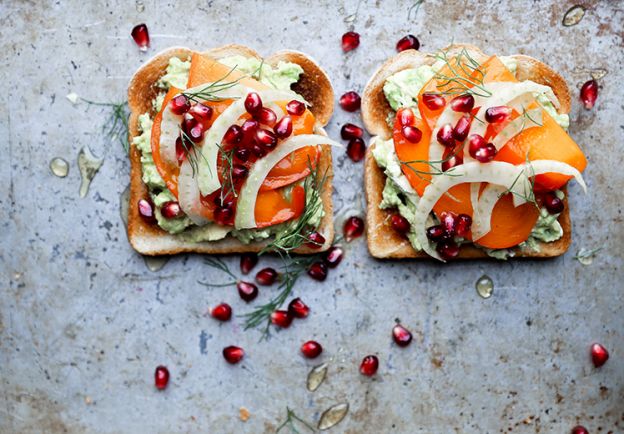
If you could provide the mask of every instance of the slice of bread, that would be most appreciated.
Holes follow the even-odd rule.
[[[148,190],[142,180],[142,166],[140,160],[140,152],[135,146],[131,145],[129,154],[131,163],[128,226],[128,238],[135,251],[145,255],[160,255],[190,252],[213,254],[221,254],[259,251],[271,240],[246,244],[230,236],[222,240],[211,242],[190,242],[183,234],[175,235],[169,234],[156,225],[145,222],[138,212],[138,200],[148,197]],[[300,52],[284,50],[264,59],[270,65],[275,65],[280,61],[298,63],[304,71],[297,83],[292,86],[293,90],[303,96],[311,105],[310,109],[317,119],[317,133],[325,134],[322,127],[326,125],[333,113],[334,93],[328,76],[313,59]],[[131,113],[129,120],[129,141],[139,134],[138,119],[139,115],[151,110],[152,101],[161,90],[154,85],[163,74],[172,56],[185,60],[193,53],[190,49],[182,47],[174,47],[159,53],[137,70],[130,82],[128,90],[128,102]],[[327,240],[321,249],[313,249],[303,246],[293,252],[304,254],[314,253],[325,250],[331,246],[334,236],[332,197],[332,187],[333,171],[330,145],[323,145],[319,163],[319,173],[327,175],[321,192],[324,214],[318,230]],[[233,44],[209,50],[203,53],[217,59],[237,55],[260,58],[259,54],[247,47]]]
[[[386,178],[383,172],[378,166],[372,154],[375,145],[368,147],[365,163],[365,186],[367,202],[367,243],[371,255],[377,258],[432,258],[425,253],[414,250],[409,241],[399,234],[391,227],[390,218],[394,211],[379,209]],[[384,139],[392,138],[392,130],[386,120],[392,110],[383,93],[383,87],[387,78],[399,71],[417,67],[424,64],[434,64],[434,58],[415,50],[406,50],[386,61],[373,75],[367,84],[362,97],[362,115],[365,126],[371,135],[379,136]],[[546,64],[525,55],[513,55],[518,62],[517,75],[518,80],[531,80],[551,87],[561,104],[559,113],[570,113],[570,92],[564,79]],[[547,243],[540,243],[538,252],[526,249],[514,248],[515,257],[538,258],[546,258],[559,256],[566,252],[571,242],[571,226],[566,187],[561,190],[566,194],[564,211],[560,215],[558,220],[563,229],[563,235],[558,241]],[[462,246],[458,259],[492,258],[480,249],[471,244]],[[463,44],[455,44],[448,47],[450,57],[465,47],[478,62],[484,60],[488,57],[475,46]]]

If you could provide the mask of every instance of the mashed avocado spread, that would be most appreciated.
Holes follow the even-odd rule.
[[[413,224],[415,212],[419,197],[401,170],[400,163],[394,149],[394,144],[392,139],[385,141],[376,136],[372,141],[375,145],[373,155],[379,167],[383,169],[386,176],[386,180],[382,195],[381,209],[395,208],[411,225],[410,232],[406,235],[416,251],[423,249],[416,240]],[[438,63],[433,65],[423,65],[418,67],[401,71],[389,77],[384,85],[383,90],[391,108],[395,111],[403,107],[415,107],[417,103],[417,96],[424,85],[435,75],[435,71],[440,68],[442,64]],[[558,240],[563,235],[563,231],[557,219],[559,215],[552,215],[542,208],[538,219],[528,239],[519,245],[520,248],[539,251],[539,242],[552,242]],[[558,114],[552,103],[543,95],[538,95],[537,101],[556,122],[563,128],[567,130],[569,126],[569,116],[565,114]],[[496,250],[483,248],[485,252],[492,257],[503,260],[515,255],[512,249],[500,249]],[[504,65],[515,75],[517,68],[517,62],[513,57],[499,57]],[[434,217],[430,215],[427,227],[437,223]],[[389,115],[389,124],[394,125],[394,112]],[[563,192],[557,191],[558,197],[563,198]],[[419,116],[419,110],[414,110],[415,115]]]
[[[170,219],[164,218],[160,211],[161,206],[168,201],[176,200],[157,171],[151,152],[151,137],[152,119],[149,112],[139,115],[139,125],[140,135],[133,138],[133,143],[141,153],[142,173],[142,179],[148,188],[156,209],[155,213],[158,225],[164,230],[172,234],[176,234],[186,241],[195,242],[220,240],[230,234],[245,243],[268,238],[290,228],[295,222],[288,222],[260,229],[233,230],[233,228],[210,224],[200,227],[194,225],[186,216]],[[219,60],[225,65],[236,68],[246,74],[253,74],[254,78],[273,88],[285,90],[298,81],[303,69],[297,64],[280,61],[276,67],[272,67],[255,58],[246,58],[242,56],[233,56]],[[158,80],[157,86],[164,90],[156,96],[152,102],[152,106],[154,113],[160,111],[167,90],[171,87],[185,89],[191,66],[190,60],[182,60],[173,56],[169,61],[165,74]],[[310,225],[317,227],[323,214],[322,206],[311,220]]]

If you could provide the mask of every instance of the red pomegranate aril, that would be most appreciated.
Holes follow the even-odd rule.
[[[242,136],[241,140],[242,144],[248,146],[254,143],[255,136],[259,126],[258,122],[252,119],[249,119],[242,124],[241,129]]]
[[[453,130],[453,136],[455,140],[462,142],[467,138],[470,129],[472,118],[468,115],[461,117],[457,122]]]
[[[351,31],[343,34],[341,42],[343,51],[346,52],[356,49],[360,43],[360,35],[356,32]]]
[[[178,136],[175,143],[176,149],[176,157],[179,165],[180,164],[181,165],[184,160],[185,160],[187,151],[184,145],[180,136]]]
[[[262,101],[258,93],[254,92],[250,92],[246,97],[244,103],[245,108],[248,113],[252,115],[258,114],[263,107]]]
[[[421,130],[416,127],[412,126],[403,126],[401,130],[403,137],[410,142],[415,144],[416,143],[420,142],[421,138],[422,138],[422,134]]]
[[[347,146],[347,154],[350,159],[354,162],[359,162],[364,158],[366,150],[366,146],[364,142],[361,138],[355,138],[350,140]]]
[[[410,229],[410,224],[407,219],[402,216],[399,214],[393,214],[391,218],[391,225],[394,230],[402,234],[406,234]]]
[[[237,147],[234,152],[234,156],[240,161],[242,162],[246,162],[248,161],[251,154],[251,151],[247,148]]]
[[[401,347],[405,347],[409,345],[412,341],[413,337],[410,331],[400,324],[396,324],[392,330],[392,336],[395,343]]]
[[[251,282],[239,281],[236,286],[239,294],[240,298],[247,302],[249,302],[253,300],[257,297],[259,292],[257,286]]]
[[[247,274],[255,267],[258,262],[258,255],[255,253],[242,253],[240,261],[240,269],[243,274]]]
[[[497,151],[495,147],[492,143],[487,143],[483,137],[477,134],[474,134],[469,137],[469,154],[474,158],[483,163],[491,161],[496,155]]]
[[[451,155],[444,160],[441,166],[442,170],[445,172],[452,168],[457,166],[463,164],[463,158],[458,155]]]
[[[270,267],[266,267],[258,272],[255,278],[257,283],[261,285],[266,285],[268,286],[273,284],[277,280],[278,276],[278,272],[274,269]]]
[[[305,110],[305,104],[302,102],[297,100],[293,100],[286,104],[286,109],[289,114],[295,116],[300,116],[304,114]]]
[[[602,366],[606,363],[609,358],[609,354],[607,350],[604,346],[599,343],[594,343],[591,347],[591,353],[592,361],[595,367],[598,368]]]
[[[318,261],[309,266],[307,271],[308,275],[312,278],[318,281],[324,281],[327,277],[328,269],[325,263],[321,261]]]
[[[564,209],[564,205],[563,201],[552,192],[549,192],[544,195],[543,202],[545,207],[550,214],[557,214],[561,213]]]
[[[364,222],[361,218],[356,216],[352,216],[347,219],[344,224],[343,231],[346,241],[349,242],[356,238],[360,237],[364,231]]]
[[[436,136],[438,142],[444,146],[449,147],[453,147],[455,144],[455,140],[453,134],[453,128],[450,124],[446,124],[439,128]]]
[[[168,368],[162,365],[156,367],[154,376],[155,378],[155,387],[159,390],[164,390],[167,386],[170,378],[170,374]]]
[[[288,307],[288,311],[293,317],[301,319],[307,317],[309,313],[309,307],[299,298],[295,298],[289,303]]]
[[[256,114],[254,117],[257,120],[262,124],[266,125],[270,127],[273,127],[277,121],[277,116],[275,112],[271,109],[266,107],[262,107]]]
[[[217,207],[214,213],[215,222],[222,225],[230,225],[233,221],[234,213],[232,209],[228,207]]]
[[[447,233],[444,226],[442,225],[436,225],[430,227],[426,229],[426,234],[429,239],[434,242],[437,242],[441,240],[447,236]]]
[[[187,112],[188,112],[191,107],[190,102],[186,96],[180,94],[171,99],[169,105],[170,109],[173,113],[178,115],[182,115]]]
[[[342,108],[346,111],[351,112],[355,112],[360,108],[361,104],[361,99],[358,93],[354,91],[350,91],[343,94],[340,98],[339,103]]]
[[[213,110],[212,108],[201,103],[198,103],[191,107],[190,111],[189,111],[192,115],[198,122],[202,123],[204,127],[207,127],[211,119],[213,114]]]
[[[301,349],[302,354],[307,358],[312,359],[318,357],[322,353],[323,349],[321,345],[315,341],[311,340],[302,344]]]
[[[331,246],[327,251],[324,257],[324,261],[329,268],[335,268],[339,265],[343,258],[344,254],[343,249],[339,246]]]
[[[265,156],[267,152],[266,152],[265,148],[257,144],[253,144],[251,148],[252,153],[258,158],[261,158]]]
[[[272,149],[276,146],[277,142],[277,138],[273,132],[265,129],[258,129],[256,132],[256,139],[257,143],[264,147],[268,149]]]
[[[244,179],[247,175],[248,174],[248,170],[245,166],[237,164],[234,164],[232,168],[232,178],[235,180],[240,180]]]
[[[146,51],[148,46],[149,46],[150,40],[148,29],[145,24],[139,24],[134,27],[131,32],[131,35],[135,42],[139,47],[140,51]]]
[[[212,308],[210,313],[212,317],[220,321],[227,321],[231,319],[232,313],[232,309],[230,305],[226,303],[221,303],[216,306]]]
[[[397,52],[401,52],[410,49],[418,50],[420,46],[418,39],[413,35],[409,34],[397,41],[396,48]]]
[[[415,116],[412,110],[408,108],[404,108],[399,110],[398,115],[401,127],[402,126],[410,126],[414,123],[415,119]]]
[[[454,241],[448,240],[437,243],[436,250],[441,257],[445,260],[449,260],[458,257],[460,248]]]
[[[174,201],[168,201],[161,205],[161,213],[164,218],[170,219],[178,217],[182,215],[182,211],[178,202]]]
[[[152,223],[156,222],[153,204],[150,199],[140,199],[138,202],[138,212],[141,217],[148,223]]]
[[[440,218],[441,224],[445,231],[448,235],[453,236],[456,234],[457,216],[454,212],[440,212]]]
[[[485,113],[485,120],[490,123],[500,123],[510,118],[512,113],[512,109],[507,106],[495,106],[487,109]]]
[[[429,110],[436,111],[442,109],[446,105],[446,101],[443,96],[433,93],[423,93],[422,98],[423,103]]]
[[[242,348],[235,346],[228,346],[223,349],[223,356],[228,363],[232,364],[236,364],[242,360],[245,354],[244,350]]]
[[[360,367],[360,374],[367,376],[371,376],[375,375],[377,371],[379,366],[379,362],[378,358],[374,355],[367,355],[362,361]]]
[[[243,135],[242,132],[241,127],[237,125],[231,125],[227,130],[224,136],[223,141],[229,144],[234,145],[240,143]]]
[[[191,115],[187,113],[182,123],[182,129],[184,133],[189,139],[195,143],[200,142],[203,138],[204,128],[203,124],[199,122]]]
[[[321,234],[317,232],[313,232],[308,235],[308,241],[306,244],[309,248],[316,249],[320,249],[324,244],[326,240],[324,236]]]
[[[461,237],[466,238],[471,228],[472,219],[469,215],[465,214],[459,214],[456,219],[455,228],[455,235]]]
[[[468,113],[473,109],[475,101],[473,96],[470,94],[464,94],[453,98],[450,102],[451,109],[456,112]]]
[[[589,434],[589,431],[583,426],[579,425],[577,426],[576,426],[572,429],[571,434]]]
[[[293,128],[292,120],[289,116],[285,116],[274,126],[273,130],[276,136],[281,139],[288,137],[292,134]]]
[[[363,129],[351,123],[347,123],[342,126],[341,131],[341,135],[342,139],[347,140],[358,138],[362,139],[363,135]]]
[[[589,109],[593,108],[597,99],[598,93],[598,83],[594,80],[589,80],[581,86],[580,94],[580,98],[585,108],[585,109]]]
[[[293,317],[288,311],[282,310],[277,310],[272,312],[270,318],[272,323],[277,326],[283,328],[287,328],[292,324]]]

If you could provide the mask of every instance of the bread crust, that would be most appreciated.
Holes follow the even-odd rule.
[[[434,259],[424,252],[414,250],[409,241],[399,234],[391,227],[390,218],[393,211],[379,209],[386,177],[375,161],[372,152],[375,146],[371,145],[367,150],[365,162],[365,190],[367,202],[367,242],[369,251],[375,258],[411,258]],[[415,50],[406,50],[389,59],[373,74],[364,91],[362,102],[362,115],[365,126],[371,135],[376,135],[386,140],[391,137],[392,131],[385,121],[391,109],[383,92],[383,85],[389,76],[404,69],[417,67],[424,64],[433,64],[433,59],[427,55]],[[559,113],[569,113],[571,100],[569,90],[565,81],[558,73],[544,63],[525,55],[513,55],[518,62],[517,76],[521,80],[530,79],[538,83],[550,86],[561,103]],[[539,243],[540,251],[534,251],[517,247],[512,249],[515,258],[547,258],[559,256],[566,252],[571,243],[571,225],[566,186],[561,189],[566,195],[564,202],[564,210],[558,218],[563,230],[563,235],[558,241],[547,243]],[[492,258],[480,249],[470,244],[462,246],[458,259]],[[465,44],[454,44],[448,48],[454,52],[465,47],[481,59],[488,57],[474,46]]]
[[[247,252],[258,252],[270,241],[256,242],[245,244],[234,238],[229,236],[222,240],[206,242],[192,242],[184,239],[183,234],[172,235],[155,225],[145,222],[138,213],[138,203],[140,199],[148,197],[148,190],[142,179],[141,152],[131,144],[129,154],[131,164],[130,173],[130,191],[128,223],[128,238],[133,248],[139,253],[150,256],[175,254],[189,252],[209,254],[227,254]],[[173,47],[157,54],[136,71],[130,82],[128,89],[128,102],[130,110],[129,125],[129,141],[139,134],[138,116],[151,110],[151,102],[160,90],[155,87],[156,81],[163,75],[171,57],[187,59],[193,51],[185,47]],[[310,58],[303,53],[291,51],[281,51],[264,60],[273,65],[280,61],[289,61],[300,64],[304,71],[301,78],[305,92],[302,96],[313,104],[310,109],[316,117],[319,133],[326,135],[322,127],[328,123],[333,111],[333,90],[327,74]],[[309,254],[327,250],[332,244],[334,237],[332,191],[333,169],[330,145],[323,145],[319,161],[319,173],[325,173],[326,179],[321,195],[324,212],[318,231],[327,239],[322,248],[314,249],[303,246],[293,252],[303,254]],[[231,44],[203,52],[217,59],[235,55],[260,58],[259,54],[250,48],[241,45]]]

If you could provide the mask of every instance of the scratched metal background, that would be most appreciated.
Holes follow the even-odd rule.
[[[580,422],[593,433],[624,433],[623,193],[624,77],[624,3],[617,1],[579,1],[589,9],[579,26],[564,28],[560,22],[571,1],[425,1],[415,18],[407,19],[411,2],[360,2],[265,1],[144,2],[144,10],[133,2],[31,1],[0,2],[0,75],[3,89],[0,110],[0,224],[0,433],[171,433],[175,432],[246,433],[273,432],[289,406],[305,419],[316,423],[322,410],[337,402],[349,401],[352,410],[332,432],[341,433],[539,433],[564,433]],[[250,310],[230,288],[209,290],[195,282],[199,279],[224,280],[193,254],[172,258],[161,271],[151,272],[128,244],[119,211],[120,195],[128,183],[128,161],[119,144],[106,142],[99,132],[107,113],[84,104],[72,105],[65,97],[70,91],[97,101],[123,100],[130,74],[152,54],[176,44],[200,49],[231,42],[246,44],[265,54],[287,46],[313,55],[328,71],[338,95],[349,89],[361,90],[374,69],[394,52],[394,43],[409,31],[418,36],[424,50],[434,50],[454,40],[474,43],[493,53],[525,53],[547,61],[567,79],[574,93],[593,68],[607,69],[596,108],[588,113],[574,100],[571,134],[587,151],[589,195],[584,196],[576,184],[571,189],[574,240],[570,253],[550,261],[477,262],[442,265],[425,262],[374,261],[368,256],[363,238],[349,245],[345,262],[321,285],[305,277],[295,290],[313,309],[310,317],[260,343],[258,331],[243,332],[240,319],[221,325],[204,315],[209,307],[224,299],[239,313]],[[334,154],[337,219],[364,210],[361,164],[353,164],[339,151]],[[314,364],[298,355],[299,343],[314,337],[326,348],[321,360],[330,362],[329,379],[313,394],[304,389],[306,374]],[[86,199],[78,198],[77,152],[85,144],[106,160]],[[396,317],[415,332],[415,343],[405,350],[394,347],[388,334]],[[138,22],[147,22],[153,38],[149,53],[140,53],[128,35]],[[340,35],[351,28],[349,16],[357,12],[352,25],[362,34],[361,48],[345,56],[340,49]],[[611,351],[611,360],[599,371],[590,364],[588,346],[598,340]],[[369,352],[380,355],[380,373],[371,380],[358,374],[359,361]],[[241,344],[248,352],[243,364],[226,366],[220,351],[226,344]],[[173,379],[165,393],[153,389],[153,370],[158,363],[169,366]],[[496,282],[494,297],[484,301],[475,293],[474,282],[485,272]],[[64,157],[72,164],[67,179],[54,178],[47,165],[54,156]],[[579,247],[603,247],[592,265],[584,266],[572,258]],[[342,123],[359,119],[338,109],[327,130],[336,137]],[[262,288],[257,304],[266,301],[275,290]],[[252,413],[247,423],[238,419],[241,406]]]

